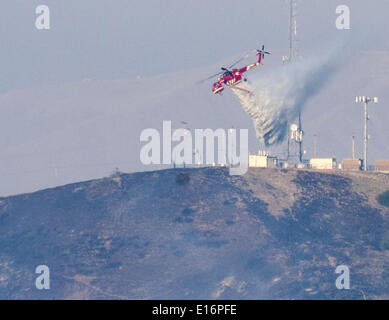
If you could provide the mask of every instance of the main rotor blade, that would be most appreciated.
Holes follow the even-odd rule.
[[[249,51],[243,56],[238,60],[228,67],[227,69],[230,69],[240,62],[247,58],[248,57],[254,52],[255,52],[255,50],[251,50]]]
[[[196,84],[200,84],[206,81],[216,77],[221,74],[225,72],[223,71],[221,72],[219,72],[213,75],[208,77],[205,79],[201,80],[197,82],[196,83]]]
[[[223,71],[217,73],[204,79],[197,82],[196,83],[196,84],[200,84],[206,81],[218,76],[226,71],[228,71],[236,65],[251,55],[257,51],[255,50],[250,50],[243,56],[238,60],[226,68],[223,67],[222,69]]]
[[[243,60],[244,60],[244,58],[240,58],[239,60],[235,62],[226,69],[230,69],[236,65]]]

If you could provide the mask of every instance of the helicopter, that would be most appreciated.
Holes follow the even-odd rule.
[[[238,60],[228,67],[221,67],[222,71],[207,78],[201,81],[200,83],[208,80],[217,76],[219,76],[216,82],[213,84],[212,91],[215,94],[221,94],[224,89],[225,89],[224,85],[232,89],[236,89],[244,91],[250,94],[250,91],[239,87],[235,85],[239,84],[242,80],[247,82],[247,79],[242,75],[246,72],[260,65],[266,54],[270,54],[270,52],[265,51],[265,47],[262,45],[262,49],[257,49],[256,54],[258,58],[257,62],[254,63],[241,68],[232,68],[248,56],[247,55]]]

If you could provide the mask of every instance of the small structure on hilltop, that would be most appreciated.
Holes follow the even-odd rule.
[[[324,170],[332,170],[337,168],[337,163],[335,158],[311,158],[310,161],[310,165],[311,169]]]
[[[269,152],[263,151],[259,151],[258,154],[254,155],[249,155],[249,167],[266,168],[274,168],[278,166],[278,161],[277,157],[273,156],[270,156]]]
[[[352,171],[361,171],[363,168],[363,160],[361,159],[343,159],[342,164],[342,168],[343,170]]]
[[[389,173],[389,160],[376,160],[375,163],[375,171],[380,172]]]

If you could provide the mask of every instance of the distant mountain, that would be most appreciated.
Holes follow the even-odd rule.
[[[389,175],[358,172],[348,173],[339,171],[323,173],[303,170],[251,169],[245,176],[230,176],[226,168],[199,168],[195,169],[176,169],[128,174],[116,174],[109,177],[0,199],[0,299],[7,299],[239,299],[370,299],[389,298],[389,249],[388,208],[380,205],[376,198],[389,188]],[[35,268],[39,265],[46,265],[50,268],[51,290],[36,290],[35,285]],[[340,265],[347,265],[350,270],[351,290],[337,290],[335,268]]]
[[[2,180],[0,191],[2,196],[34,191],[50,187],[107,176],[117,167],[124,172],[135,172],[162,168],[144,166],[139,160],[140,143],[139,138],[142,130],[148,128],[162,129],[162,120],[172,120],[174,128],[182,127],[182,121],[188,122],[188,128],[249,128],[249,150],[256,153],[262,147],[256,138],[252,122],[235,97],[226,89],[224,96],[214,96],[211,91],[212,79],[198,86],[194,83],[219,70],[219,64],[203,68],[152,77],[111,81],[101,81],[89,79],[67,84],[54,84],[41,87],[12,91],[0,94],[0,164],[0,176]],[[316,97],[309,101],[303,110],[304,147],[307,151],[306,157],[313,157],[313,136],[317,134],[317,156],[322,157],[336,157],[340,159],[351,156],[351,135],[356,134],[356,152],[358,157],[362,156],[363,118],[363,106],[355,103],[355,95],[379,96],[380,103],[371,107],[369,154],[371,163],[376,159],[389,159],[387,124],[389,120],[389,110],[386,106],[389,99],[389,52],[368,51],[364,52],[354,52],[338,69],[335,75]],[[276,69],[281,63],[282,52],[272,52],[272,56],[266,59],[265,64],[248,74],[247,78]],[[274,154],[282,156],[286,150],[286,144],[270,149]],[[221,65],[229,65],[229,61],[221,61]]]

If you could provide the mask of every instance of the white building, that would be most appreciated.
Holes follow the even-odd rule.
[[[312,169],[323,170],[329,170],[336,169],[337,167],[337,163],[335,158],[314,158],[310,159],[310,166]]]
[[[249,167],[264,168],[273,168],[277,167],[277,157],[270,156],[268,153],[262,152],[260,152],[256,155],[249,155]]]

